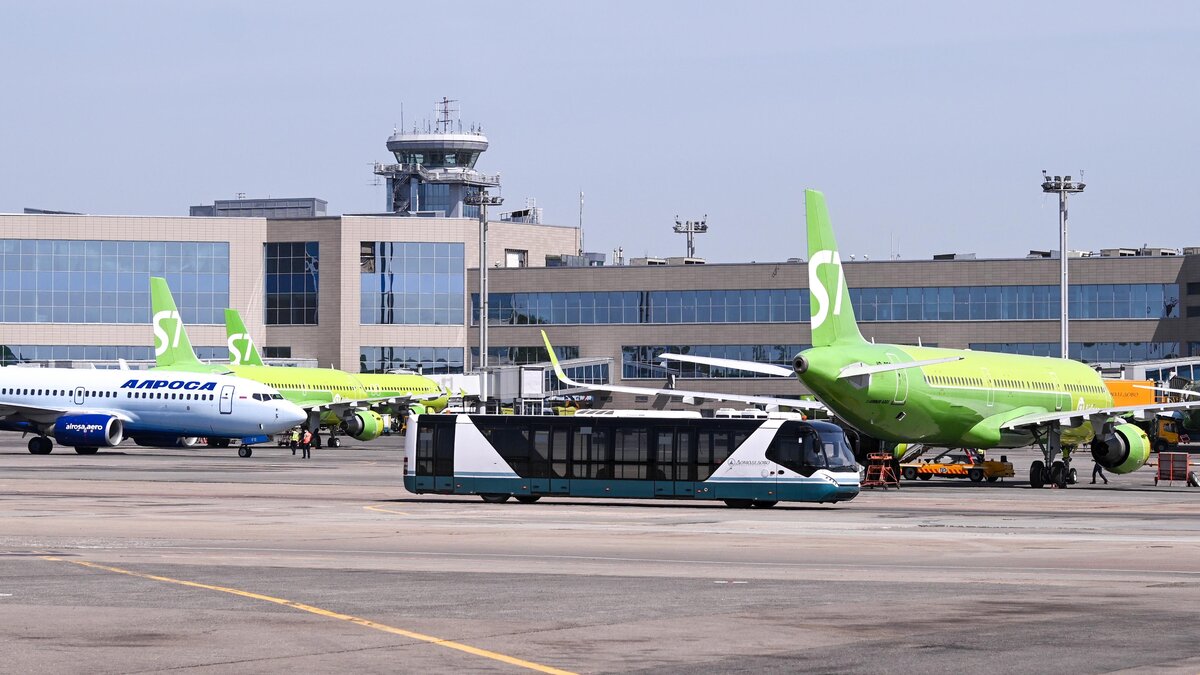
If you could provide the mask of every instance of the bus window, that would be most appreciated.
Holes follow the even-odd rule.
[[[419,425],[416,447],[416,465],[415,470],[417,476],[433,476],[433,449],[434,429],[426,425]]]
[[[648,455],[648,432],[644,427],[628,425],[617,428],[614,433],[613,462],[613,478],[624,479],[643,479],[647,478],[646,472]]]
[[[692,458],[693,453],[691,445],[692,431],[687,429],[677,429],[675,455],[675,472],[674,479],[678,481],[694,481],[694,462]]]
[[[435,476],[452,476],[454,472],[454,444],[455,426],[451,424],[444,424],[434,429],[433,452],[433,471]]]
[[[552,473],[553,477],[560,478],[567,478],[568,441],[569,435],[567,429],[563,428],[555,428],[553,432],[551,445]]]
[[[586,426],[576,429],[573,442],[571,478],[607,478],[612,476],[609,467],[608,429],[600,426]]]
[[[534,428],[532,432],[531,452],[529,460],[529,473],[520,475],[536,478],[542,478],[549,477],[550,444],[551,432],[549,428]]]
[[[675,458],[674,446],[675,440],[675,434],[673,429],[658,429],[657,437],[654,478],[658,480],[675,480],[674,474]]]

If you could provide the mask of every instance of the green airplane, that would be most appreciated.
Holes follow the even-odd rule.
[[[448,393],[433,380],[417,374],[379,373],[358,373],[350,376],[360,384],[363,391],[373,399],[397,399],[401,402],[397,405],[382,403],[373,408],[377,410],[394,414],[423,414],[430,411],[439,412],[445,408],[448,402]],[[265,366],[256,344],[246,328],[238,310],[227,308],[225,312],[227,343],[229,349],[231,367],[246,366]],[[327,371],[319,369],[301,369]],[[288,392],[280,390],[286,396]]]
[[[808,256],[812,347],[794,357],[792,370],[826,408],[864,435],[885,441],[954,448],[1012,448],[1039,445],[1045,458],[1031,465],[1030,482],[1036,488],[1052,483],[1064,488],[1070,480],[1069,456],[1073,448],[1088,443],[1094,460],[1114,473],[1129,473],[1146,464],[1151,447],[1145,431],[1128,420],[1130,416],[1146,417],[1165,410],[1199,408],[1200,401],[1116,407],[1099,373],[1085,364],[1067,359],[876,343],[864,340],[856,321],[823,194],[806,189]],[[780,366],[676,354],[662,354],[663,358],[748,370],[778,377],[788,371]]]
[[[328,428],[330,436],[328,444],[333,448],[341,444],[336,435],[339,431],[361,441],[373,440],[383,433],[385,425],[379,410],[400,412],[414,406],[438,410],[445,407],[447,395],[435,382],[420,376],[396,375],[388,391],[369,391],[367,386],[352,374],[336,369],[278,367],[263,365],[254,348],[241,343],[236,353],[240,361],[247,353],[253,353],[259,364],[239,363],[226,365],[202,363],[196,356],[165,278],[151,277],[152,322],[155,339],[156,370],[227,373],[273,386],[287,399],[309,412],[309,419],[305,426],[319,438],[320,427]],[[251,456],[251,448],[241,447],[238,454],[243,457]],[[246,334],[244,327],[237,333]]]

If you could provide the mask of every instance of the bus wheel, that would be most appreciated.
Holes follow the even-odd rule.
[[[520,495],[515,497],[518,502],[524,504],[530,504],[535,503],[542,497],[539,495]]]
[[[481,499],[486,503],[491,503],[498,504],[508,501],[511,496],[510,494],[499,494],[489,493],[489,494],[480,494]]]
[[[724,501],[727,506],[731,508],[750,508],[754,500],[746,499],[725,499]]]
[[[774,506],[779,502],[776,500],[754,500],[751,505],[756,508],[769,508]]]

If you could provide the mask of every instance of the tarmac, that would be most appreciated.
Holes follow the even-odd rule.
[[[412,496],[402,487],[399,439],[315,450],[310,461],[269,446],[242,460],[231,450],[118,448],[87,457],[57,446],[50,456],[31,456],[17,434],[0,435],[0,651],[4,672],[353,672],[958,673],[1067,672],[1200,673],[1200,489],[1154,483],[1150,468],[1090,486],[1090,464],[1078,466],[1085,483],[1065,489],[1031,489],[1022,478],[989,485],[940,480],[905,482],[901,489],[869,490],[850,503],[737,510],[713,502],[547,499],[535,504],[485,504],[475,497]],[[1034,455],[1009,451],[1022,477]]]

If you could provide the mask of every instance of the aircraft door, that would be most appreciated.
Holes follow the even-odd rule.
[[[1056,373],[1050,373],[1050,379],[1054,388],[1054,392],[1055,411],[1062,411],[1065,405],[1069,407],[1070,401],[1070,397],[1065,391]]]
[[[232,414],[232,405],[234,390],[234,385],[223,385],[220,392],[219,409],[219,414]]]
[[[987,391],[986,398],[986,405],[993,408],[995,400],[995,390],[992,379],[990,375],[990,371],[986,368],[981,368],[984,387]]]
[[[83,387],[77,387],[74,392],[73,402],[78,405],[82,405],[85,400],[85,391]]]
[[[907,399],[908,387],[908,369],[900,369],[893,372],[895,376],[895,394],[894,392],[892,403],[898,405],[905,403]],[[902,361],[894,353],[886,353],[886,359],[888,363],[898,363]]]

